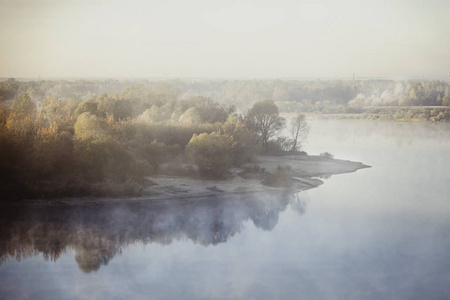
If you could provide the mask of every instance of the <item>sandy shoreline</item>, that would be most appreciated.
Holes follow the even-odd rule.
[[[324,182],[318,178],[326,178],[332,175],[355,172],[359,169],[371,167],[358,162],[336,159],[331,159],[321,156],[299,155],[291,155],[287,156],[258,156],[256,161],[246,166],[257,166],[272,174],[276,171],[278,166],[290,166],[294,185],[289,188],[270,187],[263,184],[261,179],[245,179],[239,175],[244,169],[231,169],[231,178],[224,180],[208,180],[184,177],[166,176],[148,177],[155,185],[145,188],[143,195],[138,197],[122,197],[118,198],[106,197],[97,198],[93,197],[73,198],[46,200],[25,200],[20,203],[31,203],[37,205],[91,205],[107,203],[117,203],[125,201],[150,201],[156,204],[163,202],[193,201],[210,198],[218,199],[260,193],[299,192],[320,186]]]
[[[295,185],[290,189],[293,191],[301,191],[316,187],[324,182],[316,177],[328,177],[332,175],[346,173],[354,172],[359,169],[370,167],[361,163],[336,159],[330,159],[320,156],[298,155],[291,155],[289,156],[259,156],[256,162],[252,164],[264,169],[270,173],[274,173],[278,166],[290,166]],[[196,195],[200,196],[206,194],[214,195],[240,193],[287,190],[283,188],[269,187],[262,184],[262,179],[245,179],[238,175],[244,169],[232,169],[232,178],[227,180],[206,180],[166,176],[152,178],[150,179],[158,184],[146,189],[147,194],[158,196],[167,195],[179,196],[188,195]]]

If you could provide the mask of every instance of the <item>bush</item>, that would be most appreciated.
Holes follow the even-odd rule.
[[[232,136],[235,143],[235,148],[233,160],[233,165],[239,166],[246,163],[253,161],[255,155],[261,151],[261,147],[258,136],[254,133],[248,130],[243,122],[233,116],[229,116],[227,120],[221,127],[221,131],[228,135]]]
[[[191,161],[198,165],[201,176],[210,176],[216,178],[223,177],[228,168],[231,166],[234,148],[234,144],[232,138],[229,136],[223,135],[216,133],[207,134],[206,132],[199,135],[194,134],[186,148],[186,154]]]
[[[328,159],[331,159],[335,156],[328,152],[323,152],[319,154],[321,155],[320,156],[324,157]]]

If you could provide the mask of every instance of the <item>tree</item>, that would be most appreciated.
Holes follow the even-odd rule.
[[[445,90],[444,96],[442,98],[442,105],[446,106],[450,106],[450,94],[449,87],[446,87]]]
[[[39,111],[39,118],[49,124],[50,124],[55,121],[57,121],[57,119],[66,117],[63,113],[63,104],[61,100],[56,98],[47,98],[42,104],[42,105]]]
[[[297,116],[292,119],[291,128],[292,140],[292,144],[291,151],[294,152],[301,148],[300,141],[300,139],[305,138],[306,138],[307,134],[308,134],[309,128],[305,120],[305,115],[298,113]]]
[[[74,171],[73,142],[73,137],[71,133],[67,131],[59,132],[59,129],[55,122],[49,126],[40,128],[36,133],[33,143],[33,151],[32,155],[34,162],[34,168],[39,177],[45,176],[52,177],[68,174]]]
[[[6,124],[8,117],[10,113],[9,109],[0,104],[0,128],[4,125]]]
[[[96,99],[91,99],[80,103],[74,112],[75,116],[78,116],[86,112],[91,113],[89,114],[96,115],[98,112],[98,103],[94,100]]]
[[[132,105],[128,99],[119,99],[108,96],[105,92],[97,98],[97,107],[98,115],[104,118],[108,118],[112,117],[115,120],[124,120],[132,117],[133,112]]]
[[[8,80],[1,82],[0,83],[0,102],[11,99],[13,99],[16,94],[18,89],[19,89],[20,83],[13,78],[9,78]]]
[[[232,136],[235,144],[233,163],[233,165],[238,166],[248,162],[252,161],[256,153],[260,151],[260,145],[258,137],[255,133],[248,130],[243,122],[231,114],[223,125],[221,129],[227,135]]]
[[[191,139],[186,148],[186,153],[191,161],[198,165],[200,173],[205,176],[209,176],[217,178],[223,176],[227,169],[231,166],[234,148],[234,145],[232,137],[213,132],[212,134],[204,133],[198,135],[194,134]]]
[[[144,123],[148,123],[148,124],[161,122],[169,120],[171,117],[173,108],[172,107],[171,103],[168,103],[167,105],[161,106],[154,105],[150,108],[144,111],[138,118],[138,120]]]
[[[74,133],[75,139],[80,140],[85,140],[102,141],[107,140],[112,138],[108,133],[106,129],[106,123],[100,119],[96,116],[89,113],[90,112],[86,112],[79,115],[76,122],[74,125]]]
[[[19,114],[22,115],[28,115],[33,113],[36,111],[36,107],[34,103],[32,101],[30,97],[27,93],[23,93],[14,99],[13,105],[12,108],[14,112]]]
[[[246,123],[247,127],[258,135],[261,139],[263,148],[266,152],[267,149],[267,145],[270,139],[278,132],[284,127],[284,118],[279,116],[278,108],[272,100],[266,99],[254,103],[252,108],[248,112],[245,118]]]
[[[360,111],[366,104],[366,98],[364,94],[360,93],[355,97],[355,98],[348,102],[348,106],[353,109]]]
[[[201,118],[199,113],[196,107],[192,107],[188,109],[179,117],[178,121],[180,124],[187,125],[193,125],[200,124],[201,122]]]

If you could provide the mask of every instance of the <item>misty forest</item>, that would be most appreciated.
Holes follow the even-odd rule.
[[[138,82],[113,80],[39,81],[20,81],[10,79],[0,82],[0,167],[2,179],[1,198],[7,200],[21,198],[81,196],[134,196],[142,194],[143,187],[152,183],[145,178],[154,174],[178,175],[208,178],[226,178],[226,172],[232,166],[239,167],[254,160],[255,154],[283,154],[299,152],[302,141],[306,137],[307,125],[302,113],[323,115],[334,114],[338,117],[392,120],[415,120],[446,121],[450,119],[450,84],[442,81],[405,82],[401,81],[320,81],[305,82],[297,81],[166,81],[158,82],[142,81]],[[286,127],[285,120],[280,114],[298,110],[300,118],[289,123],[289,130],[283,135],[282,129]],[[292,130],[296,123],[300,127],[295,134]]]
[[[0,0],[0,299],[36,300],[169,299],[206,300],[212,299],[435,300],[450,299],[450,1],[264,0],[189,0],[126,0]]]
[[[102,93],[87,100],[61,98],[56,96],[46,97],[39,103],[32,99],[36,93],[46,94],[47,90],[20,92],[22,84],[9,80],[4,85],[13,95],[11,109],[1,105],[1,150],[2,198],[6,200],[21,197],[56,197],[89,195],[104,196],[139,195],[145,182],[145,176],[157,174],[171,174],[219,178],[225,177],[228,168],[250,162],[256,153],[282,153],[286,151],[296,152],[300,144],[298,135],[303,128],[298,128],[294,139],[280,138],[275,135],[284,126],[284,119],[279,116],[278,107],[270,100],[259,101],[244,115],[236,114],[234,106],[227,106],[201,96],[180,99],[179,91],[168,84],[134,85],[116,93]],[[108,82],[82,83],[81,91],[86,91],[85,85],[93,84],[96,90]],[[305,127],[304,116],[298,119],[298,126]]]

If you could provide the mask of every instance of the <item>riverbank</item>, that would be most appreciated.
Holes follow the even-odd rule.
[[[388,106],[386,107],[365,107],[360,109],[356,112],[351,113],[349,112],[315,112],[305,113],[309,119],[344,119],[367,120],[397,121],[402,122],[450,122],[450,108],[446,106],[406,106],[404,107]]]
[[[45,205],[60,205],[96,204],[108,202],[113,203],[123,201],[183,201],[207,198],[225,198],[230,196],[260,193],[299,192],[320,186],[324,182],[319,178],[327,178],[332,175],[355,172],[359,169],[370,167],[359,162],[329,158],[322,156],[314,156],[304,155],[270,156],[257,156],[256,161],[241,168],[230,169],[229,178],[222,180],[212,180],[188,177],[166,176],[146,177],[152,184],[146,187],[141,196],[116,198],[108,197],[98,197],[69,198],[49,200],[25,200],[21,202]],[[276,187],[264,185],[264,181],[278,172],[281,167],[285,169],[288,165],[290,187],[282,186]]]
[[[156,185],[147,188],[144,192],[148,195],[157,196],[171,195],[178,196],[196,195],[194,196],[207,195],[217,195],[233,193],[247,193],[269,191],[276,191],[289,189],[295,192],[301,191],[317,187],[324,182],[318,178],[326,178],[332,175],[346,173],[354,172],[359,169],[370,167],[358,162],[328,158],[321,156],[299,155],[291,155],[287,156],[258,156],[256,162],[241,169],[232,169],[230,178],[226,180],[210,180],[187,178],[165,176],[150,178]],[[264,184],[264,180],[272,175],[276,174],[280,167],[288,167],[289,169],[289,178],[294,183],[291,187],[287,188],[283,186],[277,187],[271,187]]]

